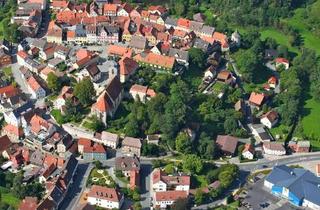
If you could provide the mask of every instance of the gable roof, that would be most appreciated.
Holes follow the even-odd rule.
[[[135,170],[139,171],[140,169],[140,161],[138,157],[136,156],[130,157],[132,156],[124,156],[120,157],[116,157],[115,162],[115,166],[116,170],[128,171]]]
[[[141,53],[134,56],[135,57],[133,58],[139,62],[141,62],[155,65],[170,69],[172,69],[174,66],[175,62],[175,58],[173,57],[166,56],[162,55],[160,55],[153,53],[149,52],[151,53]]]
[[[275,122],[278,118],[278,113],[275,111],[272,110],[268,112],[261,117],[263,118],[267,118],[271,123]]]
[[[235,137],[227,135],[218,135],[217,138],[216,142],[220,147],[221,150],[229,153],[234,154],[236,150],[238,142],[238,139]]]
[[[249,99],[249,102],[254,103],[256,105],[261,106],[265,98],[265,95],[262,93],[260,93],[252,92]]]
[[[122,146],[126,146],[138,148],[141,148],[142,145],[140,139],[131,137],[125,137],[123,141],[122,142]]]
[[[88,194],[88,197],[92,197],[103,200],[107,200],[111,202],[120,202],[121,198],[122,198],[122,194],[115,189],[113,188],[109,188],[101,186],[95,185],[93,185],[90,190]]]
[[[187,198],[188,196],[188,192],[186,191],[179,191],[175,190],[173,191],[167,191],[159,192],[155,192],[155,200],[158,201],[175,201],[181,198]]]
[[[129,75],[133,73],[133,72],[139,68],[139,64],[134,60],[132,58],[126,57],[124,57],[120,59],[118,63],[119,63],[120,71],[120,75]]]
[[[2,153],[3,151],[8,149],[11,144],[11,142],[8,136],[7,135],[3,135],[5,136],[0,137],[0,152]]]

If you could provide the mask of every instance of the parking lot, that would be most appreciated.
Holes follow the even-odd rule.
[[[249,184],[247,188],[246,198],[245,198],[243,202],[248,204],[248,208],[251,209],[255,210],[259,209],[270,210],[293,210],[306,209],[310,209],[308,208],[299,208],[290,204],[287,200],[278,198],[267,191],[263,184],[264,183],[264,179],[260,179],[260,180],[253,184]]]

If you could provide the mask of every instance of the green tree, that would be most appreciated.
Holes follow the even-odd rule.
[[[195,202],[197,205],[201,205],[205,200],[205,195],[203,191],[199,188],[199,189],[196,190],[195,197]]]
[[[56,93],[60,91],[61,87],[61,84],[59,79],[58,76],[57,76],[52,72],[51,71],[48,75],[47,80],[48,88],[49,88],[55,92],[56,92]]]
[[[204,52],[200,49],[196,48],[190,48],[189,51],[188,51],[191,64],[192,64],[200,68],[203,68],[205,65],[206,60],[205,62],[206,57]]]
[[[176,147],[177,151],[178,151],[184,154],[188,154],[192,153],[192,142],[189,136],[184,132],[180,132],[176,138]]]
[[[197,174],[201,172],[203,167],[203,163],[201,159],[197,156],[192,154],[193,155],[185,155],[183,158],[183,166],[184,171],[186,171],[192,174]]]
[[[91,104],[96,94],[92,81],[91,82],[90,78],[87,77],[85,78],[75,85],[74,92],[75,95],[84,106],[87,106]]]
[[[174,210],[188,210],[190,209],[190,205],[188,199],[189,198],[179,198],[179,199],[175,201],[176,202],[172,205],[171,209]]]

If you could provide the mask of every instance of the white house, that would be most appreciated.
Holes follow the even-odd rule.
[[[243,149],[242,154],[243,158],[251,160],[254,158],[254,149],[252,145],[250,144],[246,144],[244,150]]]
[[[124,200],[124,196],[114,188],[110,188],[94,185],[93,185],[89,191],[87,200],[89,204],[109,209],[120,209],[122,205]]]
[[[151,181],[152,185],[151,185],[154,192],[159,192],[168,191],[173,189],[177,191],[184,191],[188,193],[190,188],[190,176],[184,175],[174,176],[168,175],[160,169],[158,168],[159,169],[154,169],[151,176],[152,176]]]
[[[117,12],[117,16],[129,17],[130,14],[133,8],[127,3],[123,3],[125,4],[121,5]]]
[[[135,101],[138,97],[140,101],[144,103],[148,100],[152,99],[151,98],[156,96],[156,94],[154,90],[145,86],[140,85],[136,84],[134,84],[130,89],[129,93],[134,100],[135,98]]]
[[[261,117],[260,122],[264,125],[270,129],[278,122],[278,117],[279,119],[278,113],[274,111],[270,111],[268,112]]]
[[[265,154],[272,155],[281,156],[286,154],[286,151],[282,143],[272,142],[264,142],[263,145],[263,149]]]
[[[46,96],[46,92],[44,88],[42,88],[42,87],[38,81],[32,76],[27,80],[28,88],[31,94],[33,99],[37,99],[44,98]]]
[[[101,134],[101,138],[96,142],[98,142],[105,145],[106,146],[111,148],[116,149],[119,143],[119,135],[117,134],[112,133],[104,131]]]

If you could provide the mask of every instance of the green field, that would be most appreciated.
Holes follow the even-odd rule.
[[[312,98],[305,101],[303,117],[302,122],[304,134],[310,138],[313,147],[317,147],[318,150],[320,150],[320,123],[319,125],[320,119],[320,103],[318,103]]]
[[[17,197],[10,193],[8,189],[3,187],[0,187],[1,197],[1,202],[2,202],[14,207],[14,208],[18,208],[19,204],[20,204],[20,200]]]

